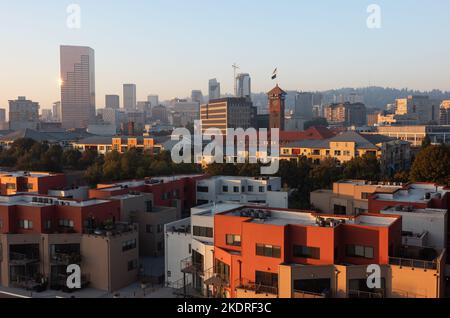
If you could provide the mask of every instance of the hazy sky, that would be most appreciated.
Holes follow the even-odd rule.
[[[162,99],[189,96],[192,89],[201,89],[206,95],[208,79],[217,77],[222,85],[222,92],[232,92],[232,64],[237,61],[243,72],[251,73],[254,92],[267,91],[275,84],[269,78],[275,66],[279,71],[279,83],[284,89],[317,90],[350,86],[355,87],[374,85],[428,90],[434,88],[450,90],[450,0],[384,0],[315,0],[133,0],[129,1],[109,0],[84,1],[42,0],[0,0],[0,106],[7,107],[7,100],[22,95],[39,102],[44,109],[50,107],[52,102],[59,100],[59,45],[63,44],[91,46],[95,50],[97,107],[104,106],[104,94],[122,94],[122,83],[137,83],[138,100],[145,100],[148,94],[159,94]],[[66,25],[67,5],[77,2],[81,8],[81,29],[69,29]],[[381,29],[368,29],[366,22],[368,17],[367,8],[371,3],[381,6]]]

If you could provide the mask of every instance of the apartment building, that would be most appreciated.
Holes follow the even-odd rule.
[[[135,136],[129,136],[131,137],[124,136],[120,137],[102,136],[93,136],[72,143],[73,148],[77,149],[83,152],[87,150],[94,150],[101,154],[105,154],[112,151],[116,151],[120,153],[124,153],[131,149],[136,149],[143,152],[148,152],[156,154],[160,153],[163,149],[162,145],[155,144],[154,138]]]
[[[412,147],[421,147],[424,140],[428,137],[432,143],[439,144],[450,144],[450,126],[425,125],[421,125],[407,126],[404,125],[400,126],[380,126],[376,128],[375,134],[383,135],[386,136],[409,142]]]
[[[341,180],[333,184],[333,190],[322,189],[311,192],[310,196],[310,200],[313,207],[322,213],[328,214],[332,213],[336,215],[351,215],[355,216],[369,211],[369,197],[378,190],[387,192],[396,190],[402,188],[402,183],[373,182],[362,180]]]
[[[436,100],[431,99],[427,96],[412,95],[406,98],[398,99],[396,101],[396,115],[406,115],[410,116],[416,120],[418,124],[428,124],[433,123],[438,124],[440,120],[440,102]]]
[[[117,222],[120,216],[120,201],[99,200],[77,201],[39,195],[22,194],[0,198],[0,241],[1,245],[0,270],[0,284],[6,287],[16,287],[40,292],[48,288],[67,291],[66,281],[68,276],[67,267],[73,264],[79,265],[82,273],[82,287],[90,287],[111,292],[127,286],[137,280],[139,270],[138,265],[138,227],[134,224]]]
[[[273,207],[288,208],[288,193],[282,189],[281,178],[277,177],[258,177],[254,178],[248,177],[217,176],[211,178],[203,179],[197,181],[197,205],[201,205],[210,203],[231,202],[246,204],[264,204]]]
[[[177,211],[177,217],[178,219],[184,216],[189,216],[190,208],[196,205],[196,181],[206,177],[203,175],[177,175],[179,176],[164,177],[148,178],[140,180],[134,180],[119,182],[108,184],[99,184],[96,189],[89,190],[89,198],[96,198],[100,199],[127,194],[131,192],[145,193],[149,193],[153,194],[153,199],[152,206],[176,207]]]
[[[116,200],[120,202],[120,210],[121,212],[120,221],[139,225],[139,256],[159,257],[164,255],[164,225],[175,221],[180,218],[179,212],[176,207],[157,206],[153,205],[154,199],[154,194],[150,193],[142,193],[129,190],[128,193],[110,197],[111,200]]]
[[[173,260],[166,263],[172,274],[178,273],[172,285],[177,293],[200,293],[205,296],[214,297],[247,298],[315,298],[336,297],[340,298],[425,297],[442,297],[444,289],[445,250],[402,246],[402,217],[394,215],[367,214],[354,217],[317,214],[311,212],[238,205],[219,205],[199,207],[190,223],[170,225],[166,228],[172,240],[192,241],[187,246],[177,245],[180,257],[187,256],[178,263]],[[368,266],[378,264],[381,270],[381,288],[371,289],[367,286]],[[169,247],[175,244],[169,240]],[[180,282],[188,282],[184,286]]]
[[[324,108],[324,115],[328,122],[333,125],[340,125],[349,126],[353,125],[358,126],[364,126],[367,122],[367,113],[365,105],[362,103],[353,103],[348,102],[344,103],[326,105]]]
[[[281,147],[280,152],[280,160],[297,160],[302,157],[306,157],[314,163],[318,164],[322,161],[328,158],[332,158],[336,159],[338,163],[345,163],[357,157],[361,157],[367,154],[375,155],[380,161],[382,170],[387,174],[392,174],[396,172],[408,169],[411,165],[410,146],[408,142],[402,141],[379,135],[360,134],[353,131],[347,131],[335,137],[324,140],[306,140],[298,142],[293,142]]]
[[[28,193],[47,194],[49,190],[56,188],[61,188],[66,186],[66,178],[64,174],[59,174],[43,172],[32,172],[17,171],[13,172],[0,172],[0,195],[14,195],[18,193]]]

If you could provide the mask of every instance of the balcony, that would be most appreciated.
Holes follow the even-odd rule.
[[[212,268],[204,272],[204,284],[207,286],[211,286],[217,290],[222,290],[225,288],[229,288],[230,286],[230,281],[228,276],[220,273],[217,273],[215,269],[213,268]]]
[[[203,270],[204,272],[203,265],[204,264],[196,263],[194,262],[191,256],[181,261],[180,268],[181,268],[181,272],[187,274],[200,274],[202,277],[203,275]]]
[[[384,293],[383,291],[375,292],[370,292],[358,290],[349,290],[348,293],[348,298],[352,298],[367,299],[367,298],[374,299],[379,299],[384,298]]]
[[[323,299],[329,297],[325,294],[323,294],[308,292],[306,291],[294,290],[294,297],[292,298],[305,299]]]
[[[261,283],[257,283],[244,278],[238,280],[235,284],[237,293],[239,298],[243,298],[246,294],[249,295],[245,298],[249,298],[265,296],[269,298],[274,298],[278,297],[278,287],[273,286],[265,285]]]
[[[14,252],[10,252],[9,257],[10,258],[9,263],[12,266],[24,266],[29,264],[38,263],[39,261],[39,256],[32,253],[30,254],[25,254]]]
[[[400,253],[394,257],[389,257],[389,264],[396,266],[412,268],[427,270],[438,270],[438,260],[439,256],[438,252],[434,249],[430,248],[408,247],[408,248],[405,247],[401,249]]]
[[[80,264],[81,262],[81,255],[78,253],[56,253],[52,255],[50,260],[51,264],[51,265],[62,266],[67,266],[73,264]]]

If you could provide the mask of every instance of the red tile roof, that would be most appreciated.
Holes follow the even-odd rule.
[[[288,142],[308,140],[319,140],[328,139],[334,137],[335,135],[334,133],[325,127],[321,126],[312,127],[304,131],[284,131],[280,132],[280,142]]]

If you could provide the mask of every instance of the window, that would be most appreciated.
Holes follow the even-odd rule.
[[[260,244],[257,244],[256,247],[256,255],[261,256],[275,258],[281,258],[281,248],[276,246]]]
[[[46,220],[44,224],[45,231],[46,230],[50,230],[52,227],[52,221],[50,220]]]
[[[34,186],[32,183],[28,183],[25,185],[25,189],[28,190],[33,190]]]
[[[254,191],[254,187],[252,186],[248,186],[248,192],[253,192]]]
[[[361,193],[361,199],[366,200],[368,200],[371,194],[372,193],[368,193],[365,192]]]
[[[74,222],[72,220],[64,219],[60,219],[58,223],[60,227],[70,228],[74,228]]]
[[[320,258],[320,248],[311,247],[296,245],[294,245],[293,252],[293,256],[295,257],[302,258],[315,259],[319,260]]]
[[[228,186],[223,186],[222,191],[224,192],[228,192],[229,190]]]
[[[227,234],[226,237],[226,244],[230,246],[241,246],[241,237],[242,236],[238,235]]]
[[[30,220],[20,220],[19,223],[19,228],[28,230],[33,229],[33,222]]]
[[[262,193],[264,193],[265,189],[264,186],[260,186],[259,188],[259,192]]]
[[[216,262],[215,271],[218,276],[226,282],[229,283],[230,279],[230,266],[218,260],[216,260]]]
[[[346,256],[349,257],[355,257],[360,258],[373,259],[374,257],[374,251],[373,247],[364,246],[358,245],[347,245],[346,248]]]
[[[336,150],[334,153],[335,156],[341,156],[341,151],[340,150]]]
[[[313,150],[312,153],[312,155],[320,155],[320,150]]]
[[[196,236],[202,237],[213,238],[213,228],[194,226],[193,227],[193,235]]]
[[[153,226],[148,224],[146,226],[146,233],[151,234],[153,233]]]
[[[334,214],[337,215],[346,215],[346,208],[345,206],[335,205],[334,206]]]
[[[147,201],[145,202],[146,208],[146,212],[149,213],[153,212],[153,205],[152,201]]]
[[[255,275],[256,279],[256,284],[259,285],[273,287],[278,287],[278,274],[270,273],[266,272],[256,271]]]
[[[135,239],[131,240],[125,241],[122,243],[122,250],[123,252],[135,249],[137,246],[137,240]]]
[[[163,225],[162,224],[158,224],[157,227],[157,233],[162,233],[163,231]]]
[[[344,156],[351,156],[351,155],[350,151],[345,151],[343,152]]]
[[[236,185],[233,189],[234,193],[239,193],[239,187],[236,187]]]
[[[203,193],[207,193],[209,192],[209,188],[206,186],[198,186],[197,188],[197,192]]]
[[[133,261],[129,261],[128,264],[128,271],[132,271],[137,269],[138,265],[138,261],[136,260],[131,260]]]
[[[16,188],[16,184],[12,183],[7,183],[6,185],[6,189],[9,190],[15,190]]]

